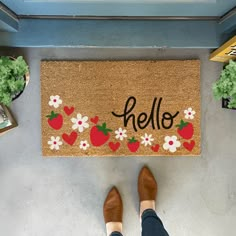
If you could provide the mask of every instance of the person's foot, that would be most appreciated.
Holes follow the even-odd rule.
[[[108,194],[104,203],[103,210],[104,220],[106,225],[107,233],[108,236],[113,232],[118,232],[122,233],[122,225],[123,207],[122,200],[120,195],[116,187],[113,187]]]
[[[157,189],[158,189],[156,181],[153,175],[149,169],[148,167],[144,166],[141,170],[138,179],[138,189],[140,204],[140,216],[142,216],[142,213],[147,209],[151,209],[155,210],[155,204],[157,193]]]

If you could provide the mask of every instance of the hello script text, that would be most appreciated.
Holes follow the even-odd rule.
[[[127,100],[125,104],[124,109],[121,114],[113,111],[112,113],[115,117],[122,118],[123,120],[124,127],[128,127],[127,126],[130,121],[132,125],[135,132],[137,132],[137,129],[145,129],[149,124],[154,129],[158,129],[158,130],[162,128],[166,129],[170,129],[173,125],[175,119],[179,113],[179,111],[176,111],[173,115],[169,112],[163,112],[162,115],[160,111],[161,109],[161,105],[163,98],[161,97],[160,96],[159,100],[155,97],[153,101],[151,109],[149,114],[142,112],[138,115],[134,114],[134,109],[136,105],[136,99],[133,95],[127,99]]]

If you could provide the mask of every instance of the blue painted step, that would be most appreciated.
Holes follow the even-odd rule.
[[[19,31],[16,33],[4,32],[0,32],[0,46],[31,47],[113,47],[146,48],[155,47],[160,48],[164,47],[175,48],[215,48],[220,45],[220,41],[217,26],[217,22],[213,21],[138,21],[116,20],[33,20],[25,19],[19,21]]]

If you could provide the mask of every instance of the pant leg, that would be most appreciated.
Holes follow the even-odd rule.
[[[124,236],[119,232],[112,232],[110,236]]]
[[[142,236],[169,236],[163,225],[162,221],[160,219],[157,215],[155,211],[151,209],[148,209],[144,211],[142,215]]]

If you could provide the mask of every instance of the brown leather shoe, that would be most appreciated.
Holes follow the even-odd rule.
[[[104,219],[105,223],[112,222],[122,222],[123,208],[122,200],[120,195],[116,187],[113,187],[108,194],[104,203],[103,209]]]
[[[138,190],[140,202],[146,200],[156,200],[157,190],[157,184],[155,179],[148,167],[144,166],[141,170],[138,179]]]

